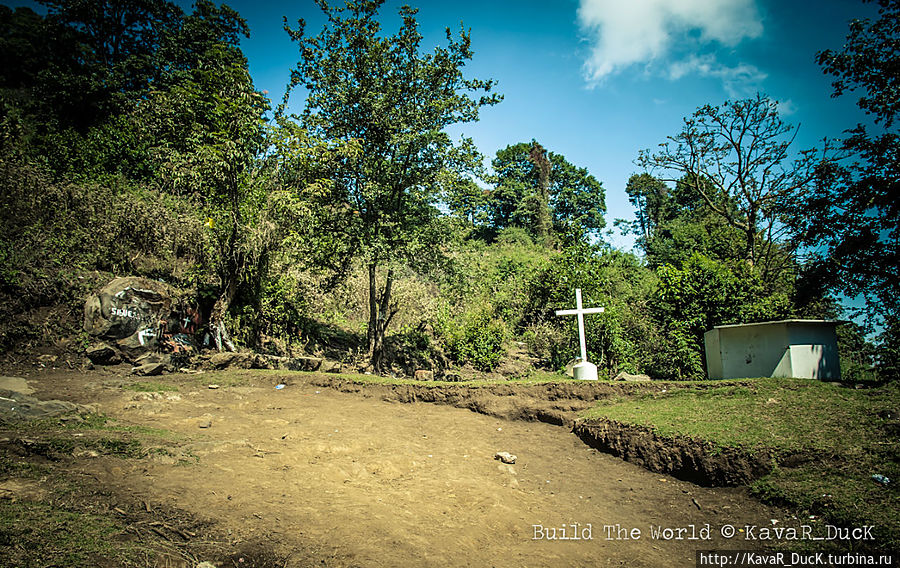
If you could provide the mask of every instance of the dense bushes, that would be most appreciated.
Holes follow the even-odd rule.
[[[66,328],[56,332],[71,333],[77,328],[84,296],[91,286],[113,275],[138,275],[161,279],[178,284],[197,284],[210,278],[205,268],[209,251],[203,226],[188,202],[168,198],[115,177],[88,183],[55,181],[41,165],[30,163],[7,146],[0,158],[0,207],[4,211],[0,221],[0,293],[3,299],[2,318],[7,324],[0,329],[0,343],[5,346],[32,334],[44,323],[33,322],[31,326],[14,324],[29,316],[29,312],[46,307],[65,307]]]

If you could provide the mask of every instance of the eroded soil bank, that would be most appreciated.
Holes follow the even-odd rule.
[[[746,485],[772,471],[774,457],[766,452],[753,452],[735,448],[720,448],[711,445],[707,442],[679,436],[671,437],[660,436],[648,428],[601,419],[576,423],[573,429],[574,433],[589,446],[655,472],[663,473],[704,486],[733,486]]]

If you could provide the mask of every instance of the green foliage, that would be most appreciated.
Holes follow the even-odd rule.
[[[560,369],[570,360],[579,355],[577,324],[575,318],[555,316],[555,310],[573,307],[575,288],[582,289],[585,307],[604,306],[604,314],[585,316],[585,325],[588,359],[598,365],[602,373],[611,377],[620,371],[634,372],[644,367],[647,354],[651,352],[650,345],[646,343],[650,321],[646,298],[654,282],[653,274],[644,268],[633,255],[604,249],[584,243],[576,243],[554,256],[544,269],[534,275],[528,286],[528,303],[525,309],[523,323],[530,332],[531,346],[537,356],[545,360],[555,369]]]
[[[546,156],[550,163],[548,194],[545,201],[540,194],[540,170],[531,155],[531,150],[537,142],[510,145],[498,151],[492,163],[495,174],[495,186],[485,201],[478,204],[484,208],[489,225],[495,233],[510,227],[527,228],[535,237],[541,208],[549,208],[553,227],[558,233],[573,229],[579,232],[597,232],[605,226],[604,215],[606,211],[605,192],[601,184],[586,169],[574,166],[561,155],[549,151]]]
[[[896,121],[900,107],[896,93],[900,72],[897,65],[897,46],[900,36],[900,6],[889,0],[878,0],[879,16],[876,20],[852,20],[846,40],[840,51],[824,50],[816,57],[824,72],[833,78],[834,97],[855,91],[860,95],[856,102],[875,124],[861,125],[844,133],[844,149],[852,158],[851,163],[841,167],[833,166],[822,171],[819,192],[796,205],[793,222],[800,240],[811,248],[814,256],[811,271],[821,285],[850,297],[859,297],[864,300],[869,323],[878,323],[885,331],[879,342],[883,347],[878,363],[885,377],[899,378],[900,361],[896,347],[897,322],[900,317],[900,258],[900,209],[897,198],[900,187],[900,134]]]
[[[669,340],[663,343],[655,356],[651,375],[675,379],[698,379],[704,376],[703,352],[703,334],[717,325],[773,320],[789,316],[792,308],[790,298],[784,294],[768,295],[758,273],[752,272],[742,263],[733,268],[695,252],[680,269],[667,263],[656,270],[659,283],[652,300],[654,316],[662,332]]]
[[[778,102],[763,96],[750,99],[726,102],[720,106],[705,105],[697,109],[691,117],[685,118],[682,131],[660,146],[659,152],[642,151],[638,163],[646,169],[667,177],[661,179],[672,182],[678,181],[688,186],[691,196],[735,230],[742,234],[744,243],[743,257],[754,270],[760,271],[765,279],[776,278],[791,266],[780,260],[790,242],[781,240],[786,232],[785,213],[793,202],[803,199],[814,191],[820,167],[831,158],[831,150],[827,143],[820,153],[810,150],[800,152],[797,159],[791,160],[792,126],[782,121],[778,111]]]
[[[442,332],[448,354],[455,361],[460,364],[471,363],[477,370],[486,371],[493,370],[500,361],[505,352],[504,343],[508,333],[503,323],[494,316],[490,306],[485,306],[475,311],[466,313],[457,319],[448,319],[444,324]]]
[[[501,98],[490,93],[495,82],[464,78],[462,68],[472,57],[470,34],[462,30],[457,40],[447,29],[447,47],[436,47],[432,53],[421,53],[416,10],[405,5],[398,11],[403,23],[395,35],[385,37],[376,18],[383,1],[348,1],[345,9],[332,8],[322,0],[317,2],[329,21],[317,37],[305,36],[305,22],[300,20],[296,29],[284,27],[300,49],[301,58],[293,72],[287,95],[277,114],[282,117],[290,90],[301,84],[308,94],[301,122],[313,136],[334,146],[358,145],[361,152],[340,156],[331,164],[330,183],[319,186],[316,204],[325,213],[322,224],[312,229],[318,234],[334,227],[349,252],[364,259],[369,275],[369,309],[367,344],[375,371],[382,370],[385,332],[398,309],[391,302],[395,265],[420,265],[437,259],[442,236],[436,203],[448,171],[458,175],[478,169],[478,157],[470,138],[454,144],[444,129],[450,125],[476,121],[480,106],[496,104]],[[378,268],[389,266],[382,285],[377,283]],[[474,99],[469,93],[483,93]]]
[[[80,327],[84,297],[103,277],[95,272],[141,275],[181,283],[187,280],[189,267],[205,263],[207,236],[190,205],[141,187],[135,187],[120,179],[107,179],[104,184],[55,182],[46,169],[29,163],[11,147],[0,153],[0,205],[5,213],[0,220],[0,294],[3,298],[1,313],[6,325],[0,327],[0,343],[7,345],[33,336],[39,323],[29,321],[29,312],[41,307],[64,306],[66,327],[53,333],[71,333],[76,325]]]

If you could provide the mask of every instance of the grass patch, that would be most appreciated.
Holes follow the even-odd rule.
[[[100,414],[88,414],[86,415],[43,419],[17,424],[9,432],[15,434],[19,444],[27,448],[29,452],[55,460],[84,451],[127,459],[139,459],[147,456],[151,447],[161,439],[168,441],[182,439],[180,435],[168,430],[137,425],[123,425],[108,417]],[[4,473],[4,463],[0,461],[0,473]],[[15,471],[9,471],[9,475],[15,475]]]
[[[44,503],[2,500],[0,504],[0,565],[38,568],[48,566],[86,567],[123,565],[129,553],[128,545],[119,541],[117,537],[123,533],[124,527],[107,517],[58,508]]]
[[[122,389],[139,392],[178,392],[178,387],[174,385],[157,382],[135,382],[133,383],[127,383],[122,385]]]
[[[662,436],[682,436],[706,441],[714,447],[730,447],[773,452],[776,456],[800,458],[796,467],[779,467],[753,485],[752,491],[764,500],[781,503],[825,517],[834,523],[850,526],[877,525],[878,545],[890,550],[900,548],[900,391],[900,385],[894,384],[875,389],[855,390],[836,384],[800,379],[756,379],[720,386],[709,384],[681,384],[685,388],[615,397],[601,401],[582,416],[588,419],[607,419],[649,427]],[[893,481],[886,487],[875,484],[872,474],[883,474]]]
[[[58,418],[47,418],[30,421],[14,425],[14,430],[19,434],[27,433],[34,434],[52,432],[81,431],[95,431],[128,433],[146,437],[162,438],[170,440],[182,438],[181,436],[167,429],[155,428],[138,425],[123,425],[105,415],[97,413],[98,414],[82,414],[76,420],[72,417]]]
[[[703,439],[724,447],[764,448],[787,451],[813,451],[845,455],[856,453],[870,441],[871,432],[878,429],[886,422],[878,415],[896,406],[897,390],[853,390],[834,384],[798,379],[758,379],[741,384],[697,389],[684,388],[663,392],[651,392],[628,397],[614,397],[601,402],[585,414],[585,418],[604,418],[651,427],[662,436],[679,435]]]
[[[14,458],[0,453],[0,476],[7,478],[39,479],[47,475],[51,472],[51,468],[47,465],[34,463],[18,458]]]

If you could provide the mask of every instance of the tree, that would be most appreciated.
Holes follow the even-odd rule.
[[[652,309],[661,337],[649,372],[656,376],[683,379],[702,379],[704,372],[703,334],[716,325],[769,320],[787,317],[791,312],[791,303],[788,294],[773,294],[766,290],[759,274],[743,263],[733,267],[694,251],[679,267],[669,264],[659,266],[656,270],[659,281],[651,302]]]
[[[648,266],[654,268],[667,264],[680,267],[695,253],[699,253],[711,259],[734,266],[744,262],[744,236],[742,232],[726,222],[721,215],[711,209],[694,189],[694,185],[685,179],[680,179],[671,190],[658,179],[648,185],[655,190],[646,197],[648,216],[652,229],[649,238],[642,238],[637,241],[644,251]],[[716,189],[707,183],[703,190],[711,195],[717,194]],[[724,206],[734,209],[734,205],[723,199]]]
[[[539,239],[546,241],[550,232],[550,211],[549,182],[552,165],[547,156],[547,151],[534,140],[527,156],[537,173],[538,181],[532,205],[534,222],[534,230]]]
[[[872,126],[859,125],[848,132],[843,147],[856,161],[847,167],[831,169],[815,194],[801,204],[805,214],[797,219],[801,240],[818,251],[815,268],[836,289],[851,297],[862,295],[866,297],[870,314],[884,319],[884,323],[897,322],[900,317],[900,203],[900,136],[895,123],[900,111],[900,68],[897,64],[897,47],[900,42],[900,4],[890,0],[879,0],[879,20],[851,20],[849,35],[841,51],[824,50],[816,58],[826,74],[833,76],[834,98],[849,92],[863,91],[857,105],[875,120]]]
[[[495,174],[495,187],[491,193],[487,206],[491,225],[495,231],[514,226],[528,228],[536,238],[544,238],[550,233],[543,228],[551,225],[557,233],[572,227],[581,232],[598,231],[604,227],[605,193],[601,183],[585,169],[573,165],[562,155],[547,151],[536,141],[508,146],[498,151],[492,163]]]
[[[217,348],[233,350],[225,320],[240,287],[259,274],[259,265],[265,261],[265,246],[260,246],[255,229],[265,197],[253,177],[258,157],[264,149],[265,113],[270,109],[266,97],[255,89],[244,56],[235,44],[237,32],[246,32],[246,24],[229,9],[218,10],[207,2],[200,2],[177,35],[184,40],[184,52],[176,55],[180,62],[172,65],[158,82],[161,88],[150,90],[135,112],[158,172],[157,181],[162,190],[193,200],[202,216],[208,220],[208,228],[216,249],[210,252],[211,268],[218,278],[220,289],[211,313],[209,325]]]
[[[219,48],[218,59],[229,61],[228,65],[247,65],[238,46],[241,37],[249,37],[249,30],[238,14],[226,6],[217,7],[209,0],[197,0],[192,13],[187,15],[174,3],[164,0],[113,0],[105,2],[78,0],[45,0],[48,12],[44,18],[26,9],[0,9],[0,28],[5,39],[0,41],[0,61],[8,65],[0,75],[0,110],[22,138],[27,138],[35,156],[49,165],[59,176],[85,180],[116,173],[132,179],[150,180],[153,176],[152,160],[148,160],[147,131],[132,118],[133,111],[150,97],[180,86],[209,58],[210,49]],[[185,113],[183,131],[207,118]],[[183,143],[180,138],[149,141],[152,147]]]
[[[689,118],[685,118],[683,130],[661,145],[658,152],[642,151],[638,160],[639,164],[665,181],[683,181],[717,215],[744,235],[744,256],[747,263],[765,276],[786,269],[771,245],[783,237],[786,230],[785,212],[789,211],[791,203],[813,192],[821,164],[831,155],[827,142],[821,151],[805,150],[792,160],[793,127],[783,122],[778,114],[777,102],[757,94],[753,99],[726,102],[719,107],[707,105],[700,108]]]
[[[637,218],[634,228],[639,237],[640,242],[646,243],[655,233],[658,226],[668,218],[670,214],[671,200],[668,187],[663,181],[656,178],[647,173],[633,174],[629,179],[625,189],[630,201],[636,210]]]
[[[415,9],[404,6],[398,11],[403,21],[396,36],[383,37],[376,15],[384,0],[349,0],[344,8],[333,8],[324,0],[316,0],[328,20],[317,37],[307,37],[303,19],[294,30],[285,22],[285,30],[298,45],[301,58],[292,73],[285,103],[294,87],[302,86],[307,92],[306,107],[300,119],[311,135],[328,142],[359,145],[359,153],[337,162],[328,187],[314,198],[323,208],[343,217],[341,235],[367,267],[369,306],[367,345],[372,366],[378,373],[383,369],[385,332],[397,309],[391,302],[395,264],[425,262],[435,257],[440,239],[435,225],[440,176],[448,170],[459,172],[476,168],[470,139],[455,146],[443,128],[453,124],[476,121],[481,106],[496,104],[502,98],[490,92],[495,82],[464,78],[462,68],[472,57],[470,33],[462,29],[457,39],[446,29],[447,46],[422,55]],[[378,285],[379,268],[386,268],[383,287]],[[468,93],[484,93],[473,99]]]

